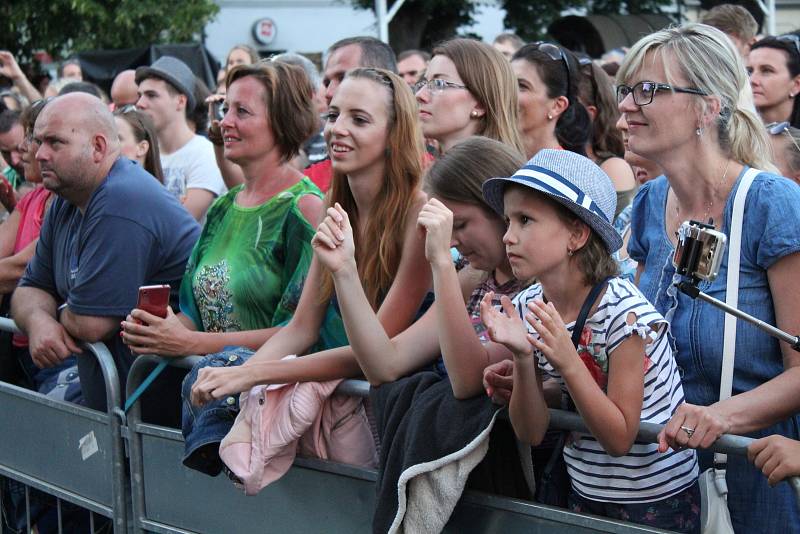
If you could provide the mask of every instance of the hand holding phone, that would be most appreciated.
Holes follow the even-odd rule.
[[[162,318],[166,318],[170,295],[170,285],[152,285],[150,286],[141,286],[139,289],[137,308],[145,311],[151,314]]]

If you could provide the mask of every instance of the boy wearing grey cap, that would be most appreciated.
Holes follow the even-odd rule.
[[[186,64],[175,57],[163,56],[150,66],[137,68],[135,77],[139,96],[136,106],[153,120],[159,140],[165,187],[179,198],[188,211],[199,221],[203,221],[208,209],[215,198],[227,190],[214,156],[213,145],[205,138],[194,133],[187,120],[187,110],[192,110],[196,104],[194,96],[195,76]]]

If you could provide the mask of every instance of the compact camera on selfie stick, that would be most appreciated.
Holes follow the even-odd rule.
[[[678,241],[673,258],[673,264],[676,268],[676,272],[685,279],[675,284],[678,289],[692,298],[698,298],[719,308],[725,312],[754,325],[771,335],[787,343],[795,350],[800,352],[800,337],[793,336],[765,322],[728,305],[702,292],[697,286],[700,280],[713,281],[718,275],[727,242],[726,236],[708,224],[692,220],[683,223],[678,230]]]

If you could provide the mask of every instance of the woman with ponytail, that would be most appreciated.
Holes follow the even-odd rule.
[[[759,114],[765,124],[777,123],[788,121],[794,127],[800,127],[800,38],[792,33],[776,37],[766,37],[753,45],[747,59],[747,70],[750,75],[754,103]]]
[[[591,119],[586,109],[578,99],[580,76],[578,61],[571,52],[555,44],[544,42],[526,44],[513,55],[511,65],[518,81],[520,117],[519,129],[523,142],[526,156],[530,158],[540,150],[546,148],[562,148],[585,156],[591,133]]]
[[[789,332],[800,332],[800,289],[796,273],[800,271],[800,187],[774,173],[768,158],[769,146],[764,127],[748,105],[749,82],[742,60],[728,38],[721,31],[705,25],[690,24],[657,32],[641,39],[628,53],[618,73],[617,96],[622,117],[628,125],[629,150],[660,165],[665,175],[644,184],[634,201],[629,253],[638,264],[638,286],[659,312],[670,320],[670,334],[682,375],[685,399],[659,437],[662,452],[688,447],[706,449],[722,434],[730,433],[758,437],[777,433],[797,440],[800,404],[796,391],[800,375],[800,354],[744,321],[737,322],[732,397],[720,401],[720,390],[725,314],[718,308],[680,293],[673,285],[675,270],[671,261],[680,225],[687,220],[705,221],[730,237],[734,197],[747,168],[759,168],[746,197],[741,242],[738,307],[745,312]],[[735,532],[800,532],[800,515],[790,486],[770,488],[765,477],[742,456],[729,455],[727,463],[728,506]],[[718,279],[700,284],[704,292],[720,300],[726,300],[728,254],[724,255]],[[713,466],[713,454],[700,449],[701,471]]]

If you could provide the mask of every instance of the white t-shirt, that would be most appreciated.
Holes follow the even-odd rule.
[[[578,353],[597,383],[605,392],[610,358],[622,341],[634,334],[645,339],[645,357],[642,363],[645,367],[643,401],[641,421],[661,424],[665,424],[685,399],[679,373],[667,336],[668,323],[630,281],[613,277],[609,282],[594,314],[586,320],[578,346]],[[680,492],[694,483],[698,476],[697,458],[694,449],[658,453],[657,444],[635,442],[628,454],[621,457],[613,457],[607,454],[598,441],[590,434],[574,432],[564,449],[564,455],[573,488],[579,495],[591,500],[624,504],[658,501]],[[527,303],[536,299],[542,300],[542,285],[536,284],[518,294],[513,303],[522,318],[527,311]],[[558,379],[563,392],[567,391],[564,381],[539,350],[534,353],[546,378]],[[631,312],[637,317],[632,325],[626,322]],[[566,325],[571,334],[575,325],[573,321]],[[532,336],[538,336],[531,326],[526,324]]]
[[[218,197],[227,190],[215,158],[213,145],[208,139],[195,134],[192,139],[174,153],[167,155],[161,153],[161,160],[164,176],[164,187],[181,200],[187,189],[206,189]]]

